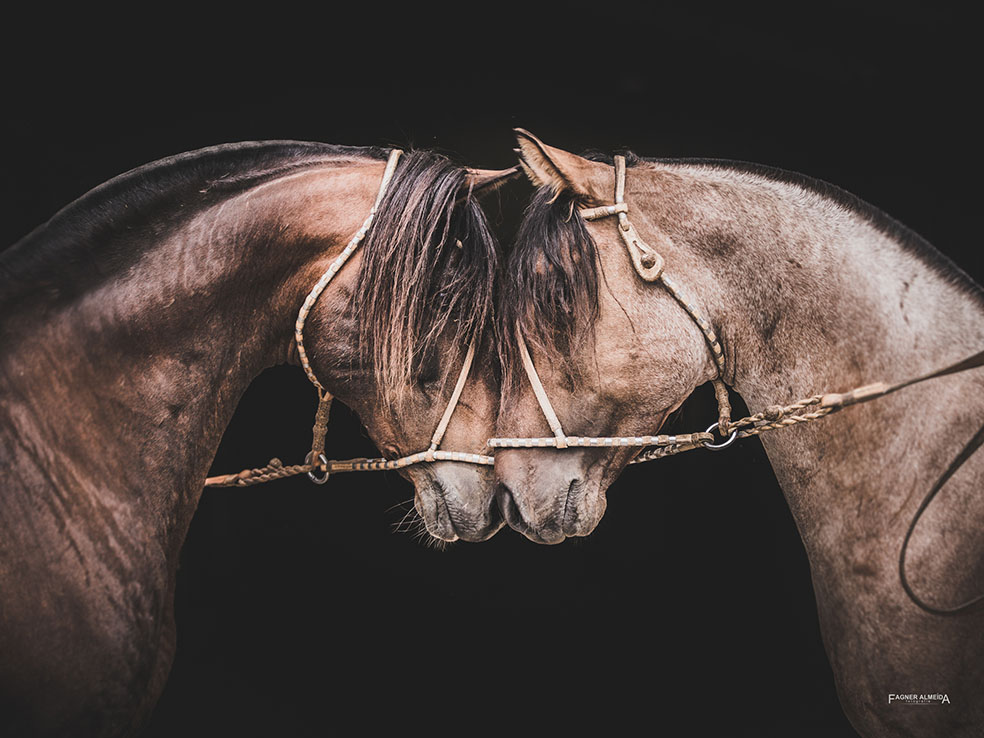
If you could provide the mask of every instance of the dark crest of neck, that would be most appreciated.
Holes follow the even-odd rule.
[[[67,304],[124,270],[203,210],[247,188],[309,166],[353,158],[382,158],[386,153],[376,149],[338,146],[313,142],[271,141],[227,144],[175,155],[137,168],[103,183],[58,212],[48,221],[0,254],[0,306],[9,312],[28,302],[51,306]]]

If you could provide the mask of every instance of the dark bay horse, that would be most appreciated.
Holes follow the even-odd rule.
[[[132,735],[145,722],[165,684],[175,647],[173,603],[178,555],[221,436],[245,387],[267,366],[298,361],[292,328],[302,299],[367,217],[377,195],[387,156],[383,150],[294,142],[257,142],[215,147],[158,161],[109,181],[68,206],[0,257],[0,735]],[[304,332],[312,366],[326,387],[358,412],[385,455],[424,449],[448,400],[446,379],[460,368],[465,349],[488,321],[498,251],[474,196],[512,173],[467,170],[429,152],[412,152],[401,159],[364,243],[314,306]],[[432,511],[454,506],[465,488],[490,485],[488,468],[438,462],[405,470],[417,488],[417,506],[429,526],[449,537],[451,523]],[[448,426],[443,447],[468,452],[467,439],[487,437],[494,406],[463,402]],[[468,534],[483,536],[480,515]],[[474,371],[468,386],[488,380]],[[495,397],[482,386],[471,395]]]
[[[614,217],[585,222],[580,209],[612,205],[616,179],[612,163],[590,160],[547,146],[526,132],[518,132],[522,165],[540,191],[527,214],[507,265],[501,315],[503,336],[516,328],[529,346],[544,392],[568,435],[594,437],[652,435],[697,386],[719,377],[741,395],[752,413],[823,392],[841,392],[876,381],[904,380],[969,356],[984,346],[984,295],[978,285],[917,235],[879,211],[835,187],[792,173],[742,163],[699,160],[630,160],[623,198],[637,234],[660,253],[665,272],[687,295],[676,300],[665,286],[639,278],[652,264],[634,264]],[[796,522],[809,558],[823,637],[842,705],[853,726],[865,736],[979,735],[983,732],[984,612],[978,605],[947,616],[918,606],[900,584],[899,549],[927,491],[974,435],[984,416],[984,374],[978,369],[922,383],[820,420],[762,435],[762,442]],[[605,491],[640,448],[497,448],[495,465],[503,511],[510,525],[536,541],[551,543],[590,533],[606,510]],[[984,589],[983,454],[964,462],[914,526],[906,564],[910,587],[932,609],[946,610]],[[499,436],[544,437],[547,423],[512,343],[504,342],[505,382],[497,428]],[[694,314],[704,316],[721,349],[719,364]],[[898,694],[929,695],[929,705],[909,705]]]

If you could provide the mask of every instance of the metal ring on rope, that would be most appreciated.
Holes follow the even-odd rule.
[[[706,441],[702,444],[706,449],[714,451],[722,450],[728,448],[738,438],[738,430],[734,429],[726,440],[718,444],[712,444]],[[705,431],[705,433],[711,433],[719,427],[719,422],[713,422]]]
[[[324,476],[319,478],[316,475],[314,471],[310,471],[306,474],[312,482],[319,485],[323,485],[328,481],[330,474],[327,468],[329,462],[324,454],[319,454],[318,459],[325,467]],[[308,452],[305,458],[305,463],[310,464],[312,452]]]

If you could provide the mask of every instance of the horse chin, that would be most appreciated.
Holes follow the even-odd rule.
[[[570,537],[583,537],[592,533],[604,515],[607,505],[605,490],[599,484],[573,479],[568,482],[567,487],[552,494],[538,496],[549,501],[546,505],[531,504],[533,500],[527,491],[519,490],[519,494],[500,483],[497,489],[497,498],[502,515],[510,527],[536,543],[551,545],[558,544]]]
[[[492,483],[480,470],[443,470],[436,468],[443,464],[433,464],[434,469],[429,470],[424,478],[413,479],[416,489],[414,505],[430,536],[444,542],[464,541],[477,542],[487,540],[502,528],[505,522],[502,518],[491,491]],[[482,490],[491,490],[486,494],[475,493]]]

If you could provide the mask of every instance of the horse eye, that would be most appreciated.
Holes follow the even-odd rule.
[[[440,376],[440,367],[439,358],[436,350],[431,349],[425,352],[421,359],[418,371],[417,378],[418,383],[425,386],[433,384],[439,380]]]

